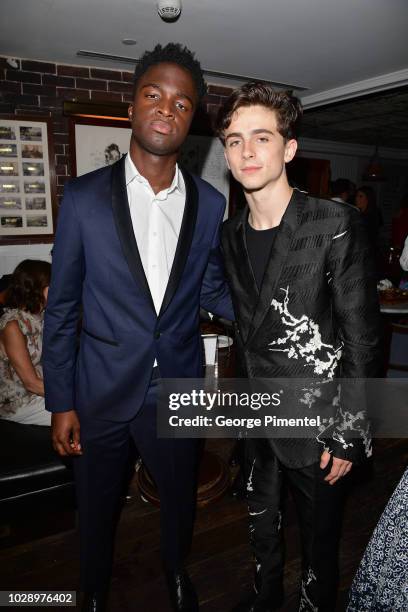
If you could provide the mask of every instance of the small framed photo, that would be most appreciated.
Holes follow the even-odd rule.
[[[22,158],[26,158],[41,159],[43,158],[43,150],[42,145],[34,144],[27,144],[23,143],[22,146],[22,150],[21,152]]]
[[[10,229],[17,228],[21,228],[23,224],[23,220],[21,216],[13,216],[9,215],[5,216],[1,215],[0,218],[0,227],[3,228],[12,228]]]
[[[18,193],[20,190],[20,182],[17,180],[11,180],[3,178],[0,182],[0,193],[3,194],[9,194]]]
[[[45,215],[27,215],[27,225],[30,227],[47,227],[48,221],[47,216]]]
[[[2,142],[0,140],[0,159],[3,158],[17,158],[17,145],[12,143]]]
[[[0,177],[9,176],[18,176],[19,174],[18,164],[17,162],[4,160],[5,161],[0,162]]]
[[[55,165],[52,138],[52,123],[50,118],[14,116],[0,117],[0,244],[20,244],[30,242],[51,242],[53,238],[56,198]]]
[[[16,141],[16,135],[15,128],[12,126],[0,126],[0,140]]]
[[[22,208],[22,204],[21,197],[17,196],[13,194],[11,194],[7,196],[0,195],[0,210],[18,210]]]
[[[43,138],[42,137],[42,126],[20,126],[20,137],[22,141],[38,141],[42,142]]]
[[[25,198],[26,210],[46,210],[46,198],[44,197],[27,197]]]
[[[44,176],[44,164],[42,163],[30,162],[22,162],[23,174],[25,176]]]

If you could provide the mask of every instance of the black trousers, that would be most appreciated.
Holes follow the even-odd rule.
[[[342,479],[332,486],[326,483],[323,478],[330,472],[332,460],[324,471],[315,463],[306,467],[293,469],[285,467],[277,458],[267,440],[261,439],[248,439],[245,443],[245,465],[246,487],[250,520],[250,538],[256,562],[255,585],[259,598],[268,602],[279,601],[283,593],[283,539],[281,525],[282,486],[285,480],[293,496],[300,524],[302,555],[302,576],[299,611],[307,611],[330,612],[335,610],[335,604],[338,580],[338,550],[344,502],[347,485]]]
[[[75,459],[74,465],[79,513],[81,581],[81,589],[85,591],[96,591],[108,588],[111,575],[115,529],[122,489],[128,461],[131,439],[132,437],[145,465],[154,479],[160,495],[161,552],[165,569],[174,569],[181,565],[191,546],[196,499],[196,480],[198,459],[197,440],[183,439],[158,439],[156,433],[156,402],[159,380],[152,379],[144,404],[136,416],[130,422],[90,421],[81,416],[81,441],[83,455]]]

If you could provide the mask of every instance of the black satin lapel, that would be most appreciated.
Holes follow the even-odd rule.
[[[124,255],[131,273],[135,280],[144,291],[154,310],[154,306],[149,287],[144,271],[133,229],[127,194],[125,172],[125,156],[112,166],[112,203],[113,215],[117,231]]]
[[[300,191],[294,190],[291,198],[280,225],[271,251],[267,267],[264,276],[258,302],[256,306],[248,339],[254,335],[268,312],[280,278],[282,269],[288,254],[293,234],[296,229],[300,219],[304,196]]]
[[[179,237],[172,267],[169,279],[159,315],[160,316],[168,306],[172,299],[176,291],[182,275],[192,242],[195,228],[198,208],[198,189],[192,176],[184,169],[180,168],[184,180],[186,191],[186,199],[184,212]]]

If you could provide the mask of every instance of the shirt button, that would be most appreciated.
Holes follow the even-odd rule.
[[[155,331],[154,335],[155,339],[159,339],[161,335],[161,332],[159,331]]]

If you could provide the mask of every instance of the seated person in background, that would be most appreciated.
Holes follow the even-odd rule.
[[[405,241],[403,250],[401,254],[400,260],[400,264],[402,268],[404,271],[408,271],[408,236],[407,234]]]
[[[4,304],[5,302],[7,289],[12,275],[8,275],[3,275],[0,279],[0,317],[1,317],[4,311]]]
[[[401,267],[404,271],[404,272],[403,276],[401,280],[400,287],[402,289],[408,289],[408,235],[407,235],[405,240],[404,247],[401,254],[399,262]]]
[[[18,265],[13,274],[6,295],[4,312],[0,320],[0,418],[32,425],[51,425],[51,414],[44,409],[44,389],[41,362],[42,346],[43,320],[50,278],[51,266],[47,261],[25,260]]]

